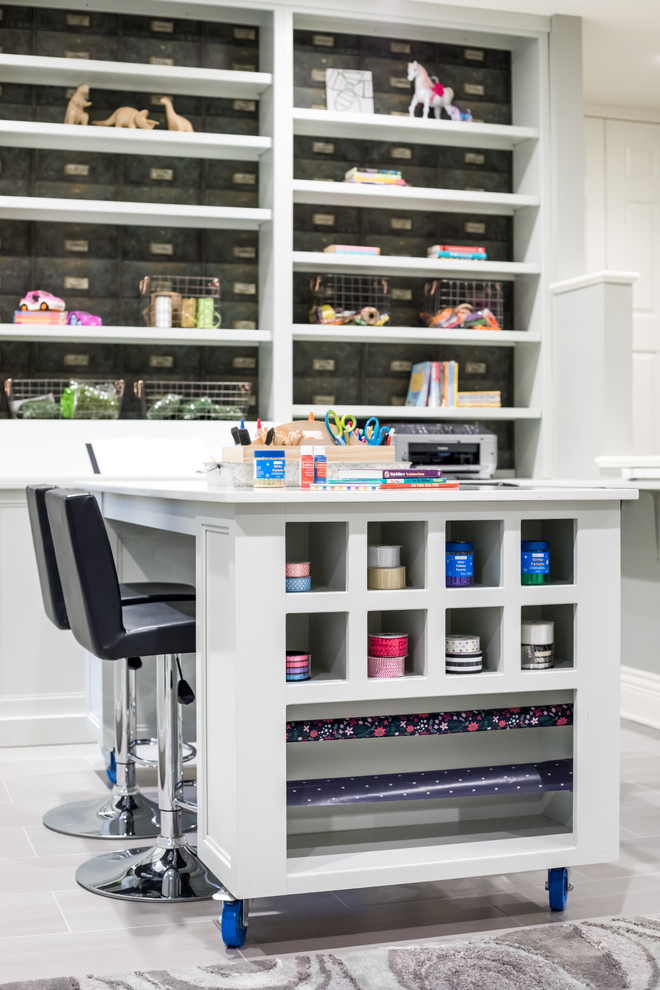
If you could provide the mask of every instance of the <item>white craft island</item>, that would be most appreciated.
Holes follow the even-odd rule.
[[[158,572],[147,577],[176,578],[163,551],[162,531],[189,537],[195,546],[198,602],[197,699],[199,854],[236,901],[225,905],[225,915],[253,897],[549,868],[551,904],[559,908],[565,900],[566,867],[615,859],[618,851],[618,771],[620,575],[620,500],[637,497],[631,489],[468,486],[461,491],[303,492],[299,490],[212,489],[199,482],[96,482],[84,485],[98,494],[103,514],[120,537],[124,523],[158,535]],[[378,680],[367,676],[367,635],[390,632],[407,633],[409,648],[404,677]],[[532,618],[555,622],[555,664],[550,670],[521,670],[521,622]],[[402,590],[367,590],[367,546],[374,544],[400,545],[408,585]],[[470,632],[479,636],[484,657],[481,674],[445,673],[445,635]],[[468,587],[445,587],[445,542],[473,541],[475,583]],[[521,540],[545,540],[550,544],[551,580],[544,585],[521,585]],[[310,560],[312,588],[303,594],[285,592],[285,562]],[[285,682],[285,651],[311,652],[311,680]],[[399,780],[411,786],[394,801],[385,791]],[[319,806],[311,792],[328,790],[335,795]],[[541,781],[529,785],[530,765],[539,770]],[[224,928],[241,924],[241,910]],[[375,801],[363,793],[373,786]]]

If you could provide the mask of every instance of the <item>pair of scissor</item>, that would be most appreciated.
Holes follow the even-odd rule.
[[[350,413],[346,413],[341,417],[333,410],[328,410],[325,415],[325,424],[335,443],[346,445],[350,435],[355,429],[357,425],[357,419],[355,415]],[[331,417],[334,421],[334,430],[330,422]]]
[[[372,417],[367,420],[364,428],[363,435],[369,445],[380,445],[385,442],[389,434],[389,428],[385,427],[381,428],[379,421],[376,417]]]

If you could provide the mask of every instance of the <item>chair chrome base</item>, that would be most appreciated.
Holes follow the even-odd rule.
[[[82,887],[101,895],[128,900],[170,902],[211,899],[223,886],[201,862],[196,854],[181,837],[155,846],[131,851],[123,850],[98,856],[81,864],[76,873],[76,880]]]
[[[65,804],[49,810],[43,817],[43,824],[51,830],[67,835],[91,838],[111,839],[126,838],[149,838],[156,837],[160,830],[159,810],[156,803],[146,798],[139,790],[134,793],[115,793],[101,800],[86,800]],[[190,816],[194,827],[194,817]]]

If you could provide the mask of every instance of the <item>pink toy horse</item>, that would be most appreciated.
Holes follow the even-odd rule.
[[[415,82],[415,90],[409,108],[410,117],[414,116],[417,105],[423,104],[423,117],[428,117],[430,108],[434,109],[436,118],[440,119],[443,107],[449,117],[456,121],[472,119],[469,110],[464,115],[453,103],[454,91],[448,87],[444,87],[435,76],[431,77],[423,65],[414,60],[407,67],[407,79]]]

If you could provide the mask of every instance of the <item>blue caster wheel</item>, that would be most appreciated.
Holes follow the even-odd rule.
[[[566,907],[568,892],[572,887],[568,882],[568,870],[565,868],[553,868],[548,871],[548,879],[546,887],[549,893],[549,904],[552,911],[563,911]]]
[[[115,756],[113,751],[110,751],[109,756],[106,762],[106,774],[111,784],[115,786],[117,778]]]
[[[229,902],[224,902],[221,920],[221,933],[224,944],[229,947],[240,947],[245,943],[247,932],[247,927],[244,921],[244,900],[237,900]]]

